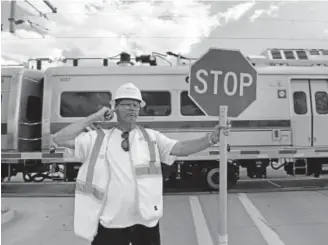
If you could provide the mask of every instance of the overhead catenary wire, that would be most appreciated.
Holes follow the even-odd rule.
[[[218,40],[222,39],[223,40],[279,40],[284,41],[282,40],[289,41],[309,41],[328,42],[328,38],[296,38],[290,37],[286,38],[280,37],[231,37],[223,36],[221,37],[201,36],[148,36],[114,36],[48,36],[44,38],[38,37],[28,37],[22,38],[22,37],[18,40],[33,40],[56,39],[120,39],[124,38],[129,39],[197,39],[202,38]],[[17,40],[14,38],[2,38],[3,42],[5,40]]]
[[[286,38],[278,37],[217,37],[197,36],[193,37],[171,36],[130,36],[124,38],[129,39],[185,39],[202,38],[218,40],[220,39],[229,40],[279,40],[302,41],[313,41],[324,42],[328,41],[328,38],[296,38],[290,37]],[[112,36],[48,36],[43,38],[39,37],[20,37],[20,40],[26,40],[59,39],[121,39],[124,37]],[[303,23],[328,23],[328,20],[320,20],[298,19],[271,18],[270,18],[255,18],[255,22],[265,21],[290,22],[294,24],[298,22]],[[107,13],[105,14],[97,12],[98,13],[86,13],[63,12],[59,13],[63,16],[68,15],[76,15],[99,16],[122,16],[122,13]],[[174,15],[166,14],[153,16],[141,15],[141,16],[136,14],[135,16],[140,17],[146,17],[171,18],[199,18],[196,16],[178,15]],[[128,1],[119,1],[120,3],[137,2],[147,2],[149,1],[135,0],[136,1],[130,0]],[[27,14],[20,17],[37,17],[36,15]],[[69,2],[85,3],[89,2],[83,1],[75,1],[73,0]],[[115,3],[118,1],[112,0],[102,1],[105,2],[111,2]],[[5,38],[4,40],[18,40],[15,38]],[[157,1],[153,1],[154,2],[172,2],[172,0],[164,1]],[[210,2],[215,3],[218,1],[205,1],[207,0],[199,2]],[[134,16],[134,15],[129,14],[125,16]],[[245,2],[243,1],[233,1],[236,2]],[[30,4],[28,0],[24,1]],[[248,19],[252,22],[251,18]],[[47,14],[53,14],[52,12]]]
[[[197,19],[200,17],[198,16],[187,15],[181,14],[162,14],[156,15],[134,14],[123,14],[122,12],[110,13],[96,12],[98,13],[87,13],[69,12],[65,12],[61,11],[60,14],[62,16],[98,16],[98,17],[105,16],[118,16],[122,17],[126,16],[130,17],[147,18],[161,18],[166,19],[170,18],[183,19],[188,18],[193,19]],[[283,22],[304,23],[328,23],[328,19],[326,20],[321,20],[301,19],[297,19],[275,18],[265,18],[261,17],[255,19],[256,22],[263,21]],[[24,14],[20,16],[23,17],[38,17],[32,14]],[[46,13],[49,15],[55,13]],[[251,21],[251,19],[249,16],[249,20]]]
[[[10,17],[8,20],[10,21],[9,30],[10,33],[15,34],[16,30],[16,25],[22,24],[23,23],[27,23],[33,28],[38,27],[36,28],[42,29],[46,31],[51,31],[47,28],[43,26],[28,19],[22,18],[19,17],[21,16],[17,16],[16,13],[17,1],[12,0],[11,3],[10,13]],[[24,0],[24,3],[26,3],[35,10],[39,13],[39,17],[43,17],[49,20],[48,16],[36,7],[30,1],[26,0]],[[56,8],[48,1],[44,1],[47,6],[51,9],[52,9],[53,13],[56,13]],[[17,38],[21,39],[21,36]],[[44,37],[42,33],[41,35]],[[3,27],[2,30],[3,32]]]
[[[171,38],[169,39],[194,38],[198,38],[219,39],[223,39],[256,40],[284,40],[307,41],[327,41],[328,39],[324,38],[293,38],[291,37],[287,38],[283,38],[269,37],[271,38],[263,37],[246,37],[248,38],[242,37],[198,37],[200,36],[192,37],[150,37],[148,36],[144,37],[140,37],[136,36],[134,37],[126,37],[129,38],[142,39],[147,38],[156,39]],[[328,23],[328,20],[321,20],[299,19],[294,19],[272,18],[256,18],[254,22],[268,21],[277,22],[290,22],[291,24],[302,23]],[[184,18],[196,18],[198,17],[191,16],[169,15],[161,15],[151,16],[141,15],[143,16],[137,15],[133,15],[129,14],[125,16],[137,16],[140,20],[143,18],[162,18],[167,20],[171,18],[171,19]],[[62,36],[52,37],[58,39],[94,39],[96,38],[101,39],[105,39],[122,38],[120,37],[103,37],[89,36],[91,37],[83,36],[67,36],[69,37]],[[61,13],[62,16],[69,15],[76,15],[99,16],[118,16],[122,17],[121,13],[114,14],[84,13],[86,14],[79,13],[73,14],[75,13]],[[20,17],[37,17],[34,15],[23,15]],[[40,38],[20,38],[23,39],[42,39]],[[253,22],[250,18],[249,19],[250,22]]]
[[[43,18],[49,19],[46,14],[41,11],[37,8],[31,3],[27,0],[24,0],[25,4],[26,3],[38,12],[40,16],[45,17]]]
[[[35,26],[46,31],[51,31],[49,29],[42,26],[37,23],[35,23],[29,20],[26,20],[26,22],[30,24],[32,27]]]

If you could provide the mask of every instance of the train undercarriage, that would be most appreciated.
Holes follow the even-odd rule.
[[[267,178],[267,168],[270,167],[275,170],[283,168],[286,174],[293,176],[298,175],[319,177],[323,172],[323,164],[328,163],[328,158],[312,158],[310,159],[261,159],[251,160],[253,159],[244,160],[228,161],[227,175],[228,187],[230,189],[235,187],[240,177],[240,168],[246,168],[247,176],[251,179],[263,179]],[[164,183],[164,188],[175,188],[181,185],[182,182],[191,189],[194,186],[204,186],[211,190],[218,190],[220,177],[219,166],[219,161],[212,161],[177,161],[171,167],[162,163],[162,168]],[[24,182],[41,182],[47,179],[54,181],[75,182],[80,163],[59,163],[45,164],[38,160],[23,160],[15,164],[1,163],[1,173],[2,181],[7,178],[7,182],[13,176],[22,173]]]

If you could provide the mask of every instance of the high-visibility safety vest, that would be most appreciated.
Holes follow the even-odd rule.
[[[86,160],[80,168],[77,176],[75,194],[74,225],[74,231],[76,235],[92,242],[97,233],[100,217],[104,207],[110,179],[110,164],[106,163],[106,152],[108,141],[113,129],[105,132],[101,129],[97,129],[97,137],[91,148],[92,150]],[[163,213],[163,200],[162,189],[163,187],[161,165],[157,147],[155,147],[156,141],[151,139],[149,134],[143,127],[139,126],[137,131],[142,133],[142,139],[143,143],[137,144],[132,144],[131,148],[129,152],[131,161],[134,162],[134,168],[137,190],[136,197],[137,209],[144,220],[148,221],[152,221],[160,219]],[[141,159],[146,161],[139,161],[138,153],[143,150]]]

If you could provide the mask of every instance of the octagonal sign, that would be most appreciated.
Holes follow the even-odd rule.
[[[250,62],[245,58],[239,50],[209,49],[210,50],[206,53],[191,66],[189,88],[189,96],[208,116],[219,116],[219,107],[223,105],[228,106],[228,117],[236,117],[240,114],[256,100],[257,76],[257,72]]]

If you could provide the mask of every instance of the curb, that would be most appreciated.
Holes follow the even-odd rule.
[[[16,213],[16,211],[15,210],[11,210],[8,208],[7,212],[3,213],[1,213],[1,225],[2,225],[9,222],[15,217]],[[3,210],[0,211],[3,212]]]

